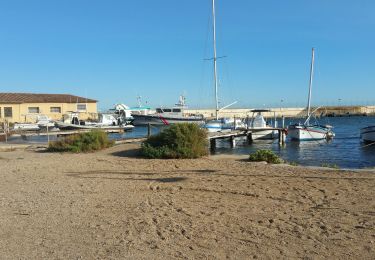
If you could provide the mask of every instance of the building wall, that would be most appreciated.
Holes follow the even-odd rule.
[[[62,117],[62,115],[70,111],[77,111],[77,103],[25,103],[23,104],[0,104],[0,122],[6,120],[13,123],[17,122],[21,123],[26,122],[36,122],[38,114],[43,114],[49,117],[54,120],[60,120]],[[81,111],[80,118],[84,120],[90,118],[94,119],[97,118],[97,103],[79,103],[82,105],[86,105],[86,110]],[[5,112],[6,107],[12,107],[12,117],[6,117]],[[51,111],[52,106],[53,107],[55,111]],[[60,112],[56,110],[59,110],[56,108],[60,108]]]

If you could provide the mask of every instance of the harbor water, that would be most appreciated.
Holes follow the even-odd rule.
[[[311,166],[327,166],[345,168],[364,168],[375,167],[375,144],[371,145],[367,145],[361,142],[360,137],[360,128],[370,125],[375,125],[375,117],[335,117],[318,120],[322,124],[328,124],[333,126],[333,130],[336,135],[333,139],[328,141],[324,140],[314,141],[292,141],[287,138],[285,145],[280,146],[277,141],[258,140],[249,145],[246,144],[245,139],[241,142],[239,139],[238,145],[235,149],[231,149],[229,142],[221,142],[220,146],[216,149],[216,153],[221,154],[249,154],[259,149],[268,149],[272,150],[285,160],[289,162],[293,162],[300,165]],[[299,119],[287,119],[285,124],[297,123]]]
[[[333,130],[336,134],[335,138],[329,141],[322,140],[316,141],[292,141],[287,138],[285,145],[280,146],[277,140],[256,140],[249,146],[245,139],[238,139],[235,148],[231,148],[229,142],[225,141],[218,141],[215,154],[248,154],[260,149],[268,149],[272,150],[285,160],[291,162],[307,166],[327,166],[345,168],[366,168],[375,167],[375,144],[371,145],[367,145],[361,142],[360,137],[360,128],[370,125],[375,125],[375,117],[335,117],[331,118],[325,118],[320,120],[320,124],[329,124],[333,126]],[[111,139],[141,138],[147,136],[147,127],[136,127],[131,131],[120,134],[110,134]],[[47,142],[47,136],[34,136],[26,139],[14,138],[9,139],[9,143],[36,143]],[[285,125],[298,122],[298,119],[285,119]],[[152,134],[159,132],[161,127],[152,127]],[[56,137],[51,136],[49,140],[55,140]],[[277,125],[281,126],[280,118]]]

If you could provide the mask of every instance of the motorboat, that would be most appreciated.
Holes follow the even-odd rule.
[[[34,123],[15,123],[13,127],[13,130],[18,131],[36,131],[43,130],[47,128],[47,126],[52,129],[55,125],[53,121],[47,116],[42,114],[36,116],[36,122]]]
[[[147,124],[156,125],[167,125],[179,123],[190,123],[203,124],[204,120],[202,115],[193,115],[185,113],[184,110],[187,108],[185,104],[185,97],[181,95],[178,102],[175,106],[170,108],[164,107],[156,108],[156,113],[148,114],[132,114],[133,119],[134,117],[133,125],[137,126],[140,125],[149,125]]]
[[[361,138],[363,142],[368,143],[374,143],[375,141],[375,126],[366,126],[368,127],[361,128],[360,133]]]
[[[310,124],[310,119],[311,117],[317,109],[311,113],[311,96],[312,86],[314,67],[314,48],[312,48],[312,55],[310,71],[309,92],[308,98],[307,113],[307,117],[304,123],[300,123],[289,125],[287,131],[289,139],[300,141],[311,140],[332,139],[335,135],[332,129],[333,127],[328,125]]]
[[[252,111],[251,109],[252,115],[252,117],[247,124],[247,130],[251,131],[253,140],[262,139],[274,139],[278,136],[278,131],[273,128],[277,128],[277,122],[275,119],[274,123],[274,127],[267,123],[267,122],[262,114],[262,113],[267,112],[272,112],[271,110],[265,109],[253,109]]]
[[[237,118],[221,118],[217,120],[210,120],[205,123],[202,128],[206,129],[209,132],[225,132],[234,130],[239,129],[246,129],[246,125],[241,119]]]
[[[129,130],[135,127],[132,125],[128,125],[118,124],[116,117],[110,114],[99,114],[99,122],[87,122],[79,119],[79,112],[72,112],[63,115],[63,121],[56,121],[56,126],[61,130],[67,130],[90,129],[116,129]]]

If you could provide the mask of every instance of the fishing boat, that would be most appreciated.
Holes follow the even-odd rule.
[[[217,58],[216,39],[216,27],[215,4],[215,0],[212,0],[212,4],[213,32],[213,58],[212,58],[214,70],[213,69],[214,89],[214,93],[216,106],[215,113],[215,119],[207,121],[204,125],[203,128],[207,129],[208,132],[215,132],[230,131],[235,129],[237,123],[240,124],[240,121],[230,120],[224,119],[226,118],[219,119],[219,111],[231,106],[238,102],[234,102],[226,106],[219,109],[218,93],[218,89],[217,66],[217,62],[218,56]]]
[[[307,113],[307,117],[304,123],[299,123],[292,125],[288,125],[288,136],[293,140],[303,141],[306,140],[316,140],[329,139],[334,137],[335,135],[332,130],[332,126],[315,124],[310,124],[311,117],[317,109],[311,113],[311,102],[312,84],[313,80],[315,51],[312,47],[312,55],[310,71],[309,90],[308,98]]]
[[[137,126],[140,125],[149,125],[147,124],[156,125],[167,125],[179,123],[190,123],[203,124],[204,120],[202,115],[192,115],[185,113],[185,109],[187,108],[185,104],[185,96],[181,95],[178,102],[175,106],[170,108],[164,107],[156,108],[156,113],[150,114],[132,114],[133,119],[134,117],[133,125]]]
[[[267,123],[267,122],[262,114],[262,113],[267,112],[271,112],[271,110],[265,109],[254,109],[250,111],[252,112],[252,117],[251,119],[247,124],[247,130],[250,130],[252,133],[252,138],[253,140],[262,139],[274,139],[278,136],[278,131],[273,129],[277,127],[277,122],[275,119],[274,123],[274,127]]]
[[[366,126],[368,127],[361,128],[360,133],[362,141],[366,143],[374,143],[375,141],[375,126]]]

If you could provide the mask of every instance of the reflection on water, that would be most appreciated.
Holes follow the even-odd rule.
[[[240,138],[236,140],[236,148],[231,148],[229,142],[221,141],[217,142],[216,154],[248,154],[259,149],[270,149],[276,152],[284,159],[290,162],[296,162],[302,165],[312,165],[319,166],[323,164],[335,164],[343,168],[354,168],[375,167],[375,145],[366,146],[360,141],[359,132],[360,128],[370,125],[375,125],[375,117],[343,117],[339,118],[329,118],[329,122],[320,122],[327,123],[333,126],[337,137],[328,142],[324,140],[296,142],[287,140],[285,146],[280,146],[277,141],[267,140],[256,140],[250,145],[247,144],[246,138]],[[131,131],[119,134],[110,134],[110,139],[135,138],[145,137],[147,134],[147,127],[136,127]],[[10,137],[10,143],[36,143],[47,142],[47,136],[36,136],[25,139]],[[152,127],[152,134],[159,132],[163,128],[157,127]],[[50,135],[50,140],[56,140],[56,137]],[[294,121],[286,120],[286,125]]]

